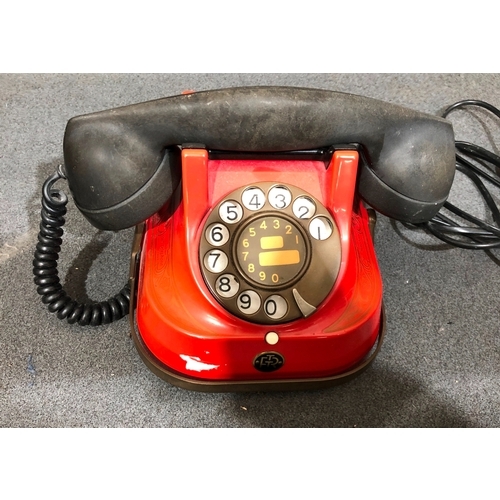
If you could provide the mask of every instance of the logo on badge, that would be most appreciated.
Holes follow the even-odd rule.
[[[262,372],[272,372],[277,370],[283,366],[284,362],[284,357],[280,354],[276,352],[264,352],[257,356],[254,361],[254,367],[258,370]]]

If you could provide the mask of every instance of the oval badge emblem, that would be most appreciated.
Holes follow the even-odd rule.
[[[283,366],[284,362],[284,357],[280,354],[276,352],[265,352],[258,355],[255,359],[253,363],[256,369],[262,372],[272,372],[277,370]]]

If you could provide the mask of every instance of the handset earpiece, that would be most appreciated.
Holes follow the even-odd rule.
[[[111,118],[100,117],[100,113],[73,118],[68,122],[64,139],[64,157],[68,182],[76,205],[88,220],[99,229],[110,230],[121,230],[138,224],[157,212],[171,197],[180,181],[181,171],[180,149],[175,145],[165,147],[150,144],[149,136],[141,134],[141,127],[139,123],[129,126],[125,120],[114,120],[110,112]]]

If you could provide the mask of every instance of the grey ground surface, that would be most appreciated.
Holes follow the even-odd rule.
[[[0,427],[496,427],[500,425],[500,401],[499,252],[489,254],[450,248],[431,237],[380,216],[376,231],[376,249],[383,276],[388,338],[374,365],[356,380],[336,388],[307,392],[235,394],[201,394],[176,388],[157,378],[141,361],[129,337],[127,320],[93,330],[58,321],[41,303],[32,280],[32,261],[39,221],[41,184],[62,160],[62,139],[67,119],[80,114],[180,93],[186,89],[200,90],[241,85],[287,85],[323,88],[365,95],[434,114],[457,100],[468,98],[482,99],[500,107],[500,75],[468,75],[287,74],[79,75],[4,75],[0,75]],[[91,227],[70,202],[60,267],[63,281],[76,298],[102,300],[120,289],[126,280],[132,232],[102,233]],[[498,153],[500,122],[480,111],[455,113],[451,116],[457,138],[482,145]],[[455,203],[481,216],[485,212],[475,189],[458,177],[450,196]]]

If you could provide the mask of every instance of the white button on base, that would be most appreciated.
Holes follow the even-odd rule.
[[[265,341],[270,345],[276,345],[278,342],[279,341],[279,337],[277,333],[272,331],[273,332],[268,332],[265,336]]]

